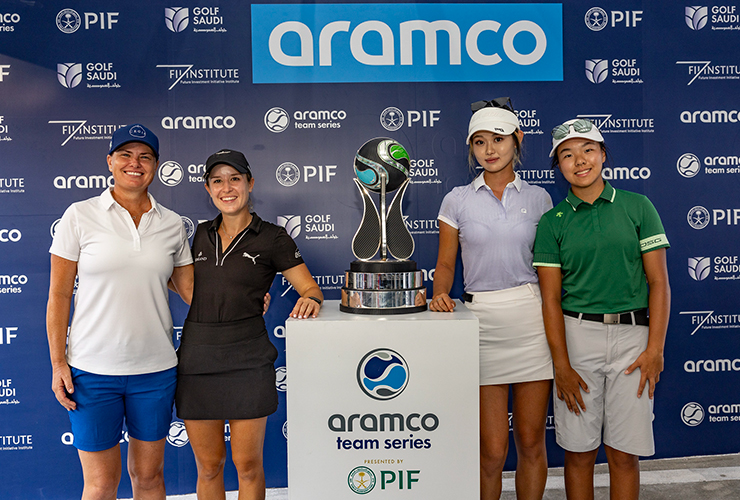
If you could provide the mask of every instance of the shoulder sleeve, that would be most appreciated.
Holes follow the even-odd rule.
[[[541,206],[541,214],[543,215],[554,207],[552,201],[550,194],[547,191],[540,187],[540,196],[539,198]]]
[[[50,253],[71,261],[78,262],[80,253],[80,236],[77,217],[77,209],[74,204],[67,208],[58,224],[56,224],[52,244],[49,251]]]
[[[553,226],[548,216],[549,212],[541,218],[537,228],[534,251],[533,267],[561,267],[560,248]]]
[[[174,267],[182,267],[193,263],[193,258],[186,231],[183,224],[180,224],[180,232],[179,234],[180,244],[174,256]]]
[[[456,189],[454,189],[446,195],[443,200],[438,215],[438,219],[447,224],[455,229],[459,229],[459,197]]]
[[[641,253],[645,253],[662,248],[666,248],[670,247],[662,222],[658,213],[651,201],[647,197],[641,196],[642,203],[641,218],[639,229],[639,234]]]
[[[289,269],[298,265],[304,263],[300,252],[296,244],[283,227],[275,226],[276,232],[274,242],[272,260],[275,269],[279,272]]]

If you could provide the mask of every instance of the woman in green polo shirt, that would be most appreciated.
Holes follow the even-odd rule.
[[[652,426],[652,398],[663,367],[663,350],[669,315],[670,293],[666,263],[666,249],[669,245],[658,213],[646,196],[615,189],[602,178],[601,171],[607,155],[603,137],[595,125],[588,120],[574,118],[553,129],[552,166],[557,166],[571,186],[567,197],[542,217],[538,227],[534,250],[534,265],[538,270],[542,297],[545,328],[555,370],[555,391],[554,406],[557,442],[565,451],[565,476],[566,494],[569,499],[593,498],[593,472],[598,449],[603,442],[609,466],[611,498],[632,499],[639,496],[639,457],[654,454]]]

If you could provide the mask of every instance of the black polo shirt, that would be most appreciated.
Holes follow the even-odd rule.
[[[237,235],[225,251],[221,250],[220,237],[217,232],[222,220],[221,213],[213,221],[201,223],[197,228],[192,247],[195,275],[193,299],[188,315],[188,320],[203,323],[228,322],[242,320],[263,314],[263,297],[269,289],[277,272],[281,272],[303,263],[299,250],[284,228],[264,221],[256,213],[247,228]]]

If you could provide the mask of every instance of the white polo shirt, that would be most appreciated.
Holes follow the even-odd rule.
[[[169,308],[167,284],[174,268],[193,263],[184,225],[179,215],[161,205],[149,194],[152,209],[143,214],[138,229],[126,210],[114,200],[110,190],[106,189],[100,196],[72,204],[65,212],[56,229],[50,253],[77,263],[78,280],[67,350],[67,360],[70,366],[92,373],[104,375],[132,375],[157,372],[176,366],[177,360],[172,341],[173,324]]]

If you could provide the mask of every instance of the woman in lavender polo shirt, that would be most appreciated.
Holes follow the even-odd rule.
[[[532,265],[535,234],[540,217],[552,207],[551,197],[542,188],[529,185],[514,169],[520,162],[521,142],[524,136],[508,97],[492,100],[473,103],[468,135],[470,167],[481,166],[482,172],[471,184],[454,188],[444,199],[439,214],[439,251],[430,310],[435,311],[452,311],[456,305],[449,295],[454,279],[456,255],[461,246],[465,292],[462,297],[468,308],[478,317],[480,326],[480,359],[481,499],[499,499],[502,487],[502,473],[509,446],[508,404],[509,386],[513,393],[513,427],[518,459],[515,491],[518,499],[542,499],[547,475],[545,440],[545,422],[553,375],[552,362],[545,335],[537,275]]]

